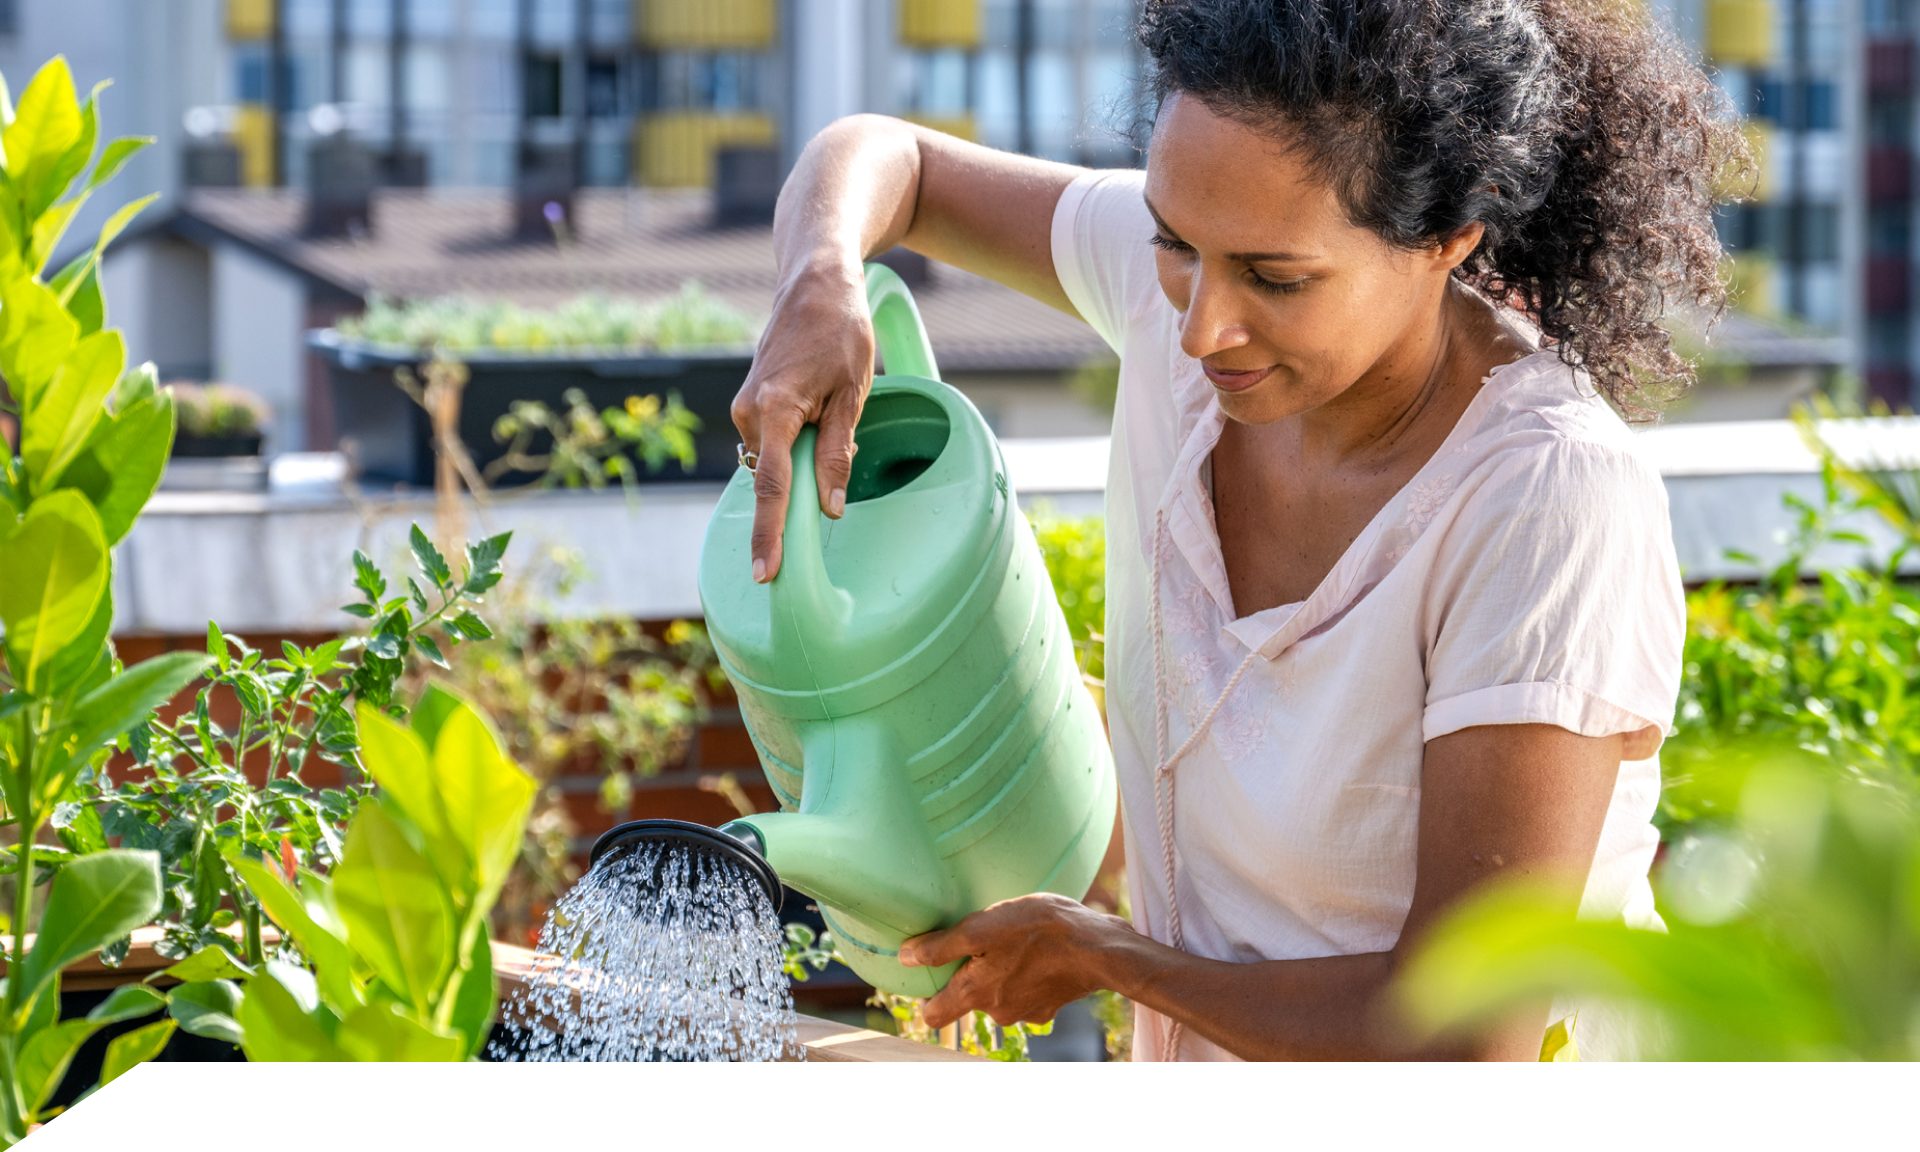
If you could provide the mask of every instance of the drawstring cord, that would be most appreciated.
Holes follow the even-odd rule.
[[[1174,768],[1207,730],[1257,656],[1258,651],[1250,651],[1228,681],[1226,687],[1172,756],[1167,755],[1168,731],[1167,699],[1168,693],[1161,601],[1161,576],[1166,537],[1164,507],[1156,513],[1151,562],[1150,625],[1154,652],[1156,765],[1154,776],[1154,792],[1168,907],[1169,944],[1184,952],[1184,935],[1175,886],[1174,811]],[[1184,1026],[1169,1016],[1166,1059],[1177,1060]]]

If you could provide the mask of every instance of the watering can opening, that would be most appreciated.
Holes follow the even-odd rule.
[[[907,486],[935,463],[947,444],[951,431],[948,413],[934,400],[914,392],[877,392],[869,400],[854,433],[858,447],[853,462],[846,498],[848,505],[880,498]]]
[[[622,824],[601,835],[590,852],[590,868],[599,866],[603,858],[616,858],[633,853],[644,845],[678,846],[696,855],[729,860],[746,872],[766,893],[776,914],[782,905],[782,887],[774,871],[765,859],[757,831],[745,825],[730,825],[735,834],[686,821],[667,819],[643,819]],[[751,843],[737,834],[741,827],[754,832]],[[662,853],[659,858],[664,864],[666,854]]]

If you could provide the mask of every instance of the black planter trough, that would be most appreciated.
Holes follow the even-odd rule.
[[[491,349],[464,350],[456,355],[471,372],[461,407],[460,437],[481,470],[506,452],[492,435],[494,423],[518,400],[538,401],[564,413],[566,391],[579,388],[596,411],[622,405],[627,397],[678,393],[686,407],[702,421],[695,438],[696,464],[690,472],[670,463],[649,481],[726,481],[736,470],[738,436],[730,419],[730,405],[752,365],[751,348],[666,352],[523,351]],[[434,464],[429,416],[394,383],[394,370],[407,365],[419,373],[428,358],[417,349],[351,340],[330,329],[309,331],[307,344],[329,363],[335,426],[341,440],[351,439],[361,480],[431,487]],[[526,472],[509,472],[494,481],[499,487],[527,483],[537,478]],[[547,446],[537,440],[529,450],[542,453]]]

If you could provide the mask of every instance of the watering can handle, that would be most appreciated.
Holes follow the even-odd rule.
[[[868,304],[880,356],[888,374],[939,379],[937,365],[918,309],[906,285],[892,269],[870,262],[865,267]]]

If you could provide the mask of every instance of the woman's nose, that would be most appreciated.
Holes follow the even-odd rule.
[[[1228,294],[1219,289],[1217,280],[1202,271],[1196,271],[1193,277],[1188,305],[1181,318],[1181,346],[1186,354],[1196,359],[1248,344],[1251,340],[1250,330],[1239,322]]]

